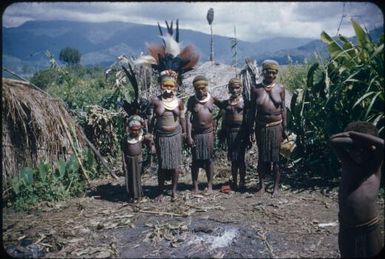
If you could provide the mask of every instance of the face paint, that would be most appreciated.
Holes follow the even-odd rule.
[[[166,97],[170,97],[174,95],[175,95],[176,91],[176,85],[169,82],[166,82],[161,84],[161,91],[162,95]]]

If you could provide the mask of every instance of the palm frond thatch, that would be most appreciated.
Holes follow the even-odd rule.
[[[44,93],[32,88],[29,83],[22,81],[2,78],[2,85],[3,94],[2,99],[2,153],[3,183],[6,184],[11,177],[17,176],[24,166],[35,167],[42,161],[52,162],[57,161],[60,157],[69,155],[73,153],[74,148],[81,149],[86,146],[86,138],[82,131],[76,124],[74,120],[67,111],[62,100],[49,97]]]

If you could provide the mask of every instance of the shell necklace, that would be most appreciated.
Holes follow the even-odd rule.
[[[232,100],[230,96],[229,103],[231,105],[235,105],[239,103],[243,100],[243,97],[241,96],[237,96],[237,97],[233,99]]]
[[[272,84],[266,85],[263,81],[262,84],[266,91],[270,91],[276,84],[275,82],[271,83]]]
[[[161,101],[164,107],[168,110],[173,110],[177,107],[179,103],[177,97],[173,96],[175,97],[171,98],[164,99],[162,96]]]
[[[140,132],[138,137],[134,138],[129,135],[128,134],[127,141],[130,144],[135,144],[143,140],[143,131]]]

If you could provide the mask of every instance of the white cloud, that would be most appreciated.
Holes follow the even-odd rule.
[[[3,15],[3,26],[14,27],[31,20],[66,20],[96,22],[119,21],[155,25],[159,21],[162,25],[164,20],[173,20],[180,18],[180,28],[200,31],[206,33],[210,32],[206,17],[207,11],[211,6],[214,10],[213,30],[215,34],[232,37],[235,24],[237,31],[237,37],[243,40],[255,41],[270,37],[285,36],[318,38],[322,30],[335,35],[341,18],[344,2],[215,2],[93,2],[67,2],[36,3],[16,3],[8,6]],[[344,12],[345,16],[342,23],[340,32],[350,37],[353,33],[350,23],[351,18],[356,19],[369,29],[383,25],[383,18],[381,10],[374,4],[366,2],[345,2]]]

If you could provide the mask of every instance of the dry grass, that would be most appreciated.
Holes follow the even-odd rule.
[[[72,153],[77,149],[83,148],[86,144],[85,137],[81,130],[77,125],[66,109],[63,101],[49,96],[45,93],[34,88],[28,83],[22,81],[2,78],[2,154],[3,158],[2,163],[3,172],[2,176],[4,185],[2,190],[6,190],[7,183],[10,178],[17,175],[24,166],[35,167],[42,161],[54,163],[61,156],[67,156]]]

